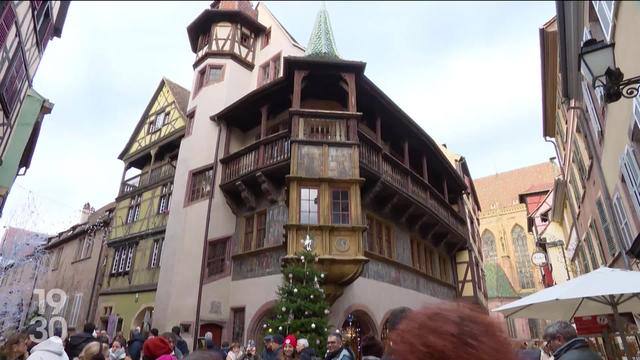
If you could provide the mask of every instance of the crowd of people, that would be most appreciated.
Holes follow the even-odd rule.
[[[415,311],[401,310],[392,313],[388,322],[390,340],[386,346],[373,335],[364,336],[360,342],[359,352],[362,360],[418,360],[426,359],[443,360],[447,359],[502,360],[594,360],[601,358],[590,347],[585,339],[577,336],[575,328],[569,322],[561,321],[549,325],[544,331],[544,342],[534,349],[514,349],[513,344],[500,324],[486,314],[468,305],[456,303],[442,303]],[[205,333],[203,346],[190,353],[187,343],[180,335],[180,328],[176,326],[169,332],[160,333],[156,328],[143,335],[138,328],[131,332],[128,342],[120,332],[110,339],[105,330],[97,331],[91,323],[84,325],[83,331],[63,340],[61,329],[56,329],[50,338],[40,342],[34,342],[33,328],[8,337],[0,349],[0,360],[261,360],[357,360],[350,346],[345,343],[339,331],[328,333],[326,354],[316,354],[306,338],[298,338],[294,335],[268,335],[263,338],[264,348],[259,354],[254,340],[250,340],[245,344],[223,342],[219,348],[210,333]]]

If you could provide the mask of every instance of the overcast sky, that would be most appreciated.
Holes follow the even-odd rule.
[[[341,58],[367,62],[366,74],[436,140],[466,157],[475,178],[548,160],[554,153],[552,146],[542,139],[539,41],[538,29],[555,14],[554,1],[509,3],[361,2],[326,2]],[[189,89],[191,82],[194,57],[189,48],[186,27],[211,2],[71,2],[61,38],[50,42],[35,79],[35,89],[55,104],[52,113],[45,118],[31,167],[25,176],[19,177],[12,188],[0,225],[18,226],[49,233],[56,233],[77,222],[82,205],[88,201],[97,208],[113,200],[118,190],[124,164],[117,159],[163,75]],[[301,45],[306,45],[320,4],[315,2],[268,2],[267,6]]]

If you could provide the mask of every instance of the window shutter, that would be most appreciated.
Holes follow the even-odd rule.
[[[11,3],[7,2],[1,16],[0,29],[0,47],[4,46],[6,42],[11,29],[15,21],[16,16],[15,12]]]
[[[629,226],[628,217],[624,208],[620,194],[617,192],[614,196],[613,201],[614,212],[620,226],[620,228],[626,247],[630,246],[632,241],[632,237]]]
[[[605,35],[607,41],[611,41],[611,34],[613,26],[614,1],[598,1],[594,0],[592,2],[596,11],[600,24]]]
[[[600,124],[593,102],[587,83],[583,81],[582,83],[582,87],[584,102],[587,107],[587,110],[589,115],[590,121],[592,125],[597,139],[599,140],[601,135],[602,130]]]
[[[632,149],[629,145],[627,145],[621,159],[622,172],[629,192],[631,195],[637,213],[640,214],[640,170]]]

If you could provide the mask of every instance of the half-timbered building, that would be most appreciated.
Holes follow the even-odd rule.
[[[188,111],[192,120],[192,134],[183,138],[177,164],[173,204],[166,229],[164,252],[173,256],[163,258],[157,292],[154,324],[163,329],[180,324],[185,339],[192,341],[209,330],[218,344],[223,340],[243,342],[261,338],[263,321],[271,316],[281,275],[281,262],[291,258],[302,248],[301,239],[311,236],[319,265],[328,274],[325,292],[331,303],[330,321],[334,326],[386,338],[386,319],[392,310],[403,307],[416,308],[442,300],[453,300],[461,296],[455,254],[469,246],[469,232],[463,194],[469,187],[432,138],[364,74],[366,63],[339,58],[326,9],[320,10],[306,52],[261,2],[254,9],[248,1],[216,1],[187,27],[195,58],[193,88]]]
[[[96,323],[106,325],[110,322],[117,323],[116,331],[127,331],[136,327],[149,330],[153,320],[155,292],[158,280],[162,245],[173,192],[173,181],[180,142],[187,130],[186,106],[189,96],[189,91],[163,77],[119,158],[125,165],[113,215],[107,246],[104,275],[96,313]]]

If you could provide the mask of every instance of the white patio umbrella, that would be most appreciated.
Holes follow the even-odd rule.
[[[594,271],[575,278],[564,283],[547,288],[493,310],[501,313],[507,317],[524,318],[533,318],[551,320],[570,320],[576,316],[587,316],[613,313],[618,330],[623,334],[619,313],[623,312],[640,313],[640,272],[602,267]],[[623,343],[627,358],[631,360],[626,341],[623,336]]]

